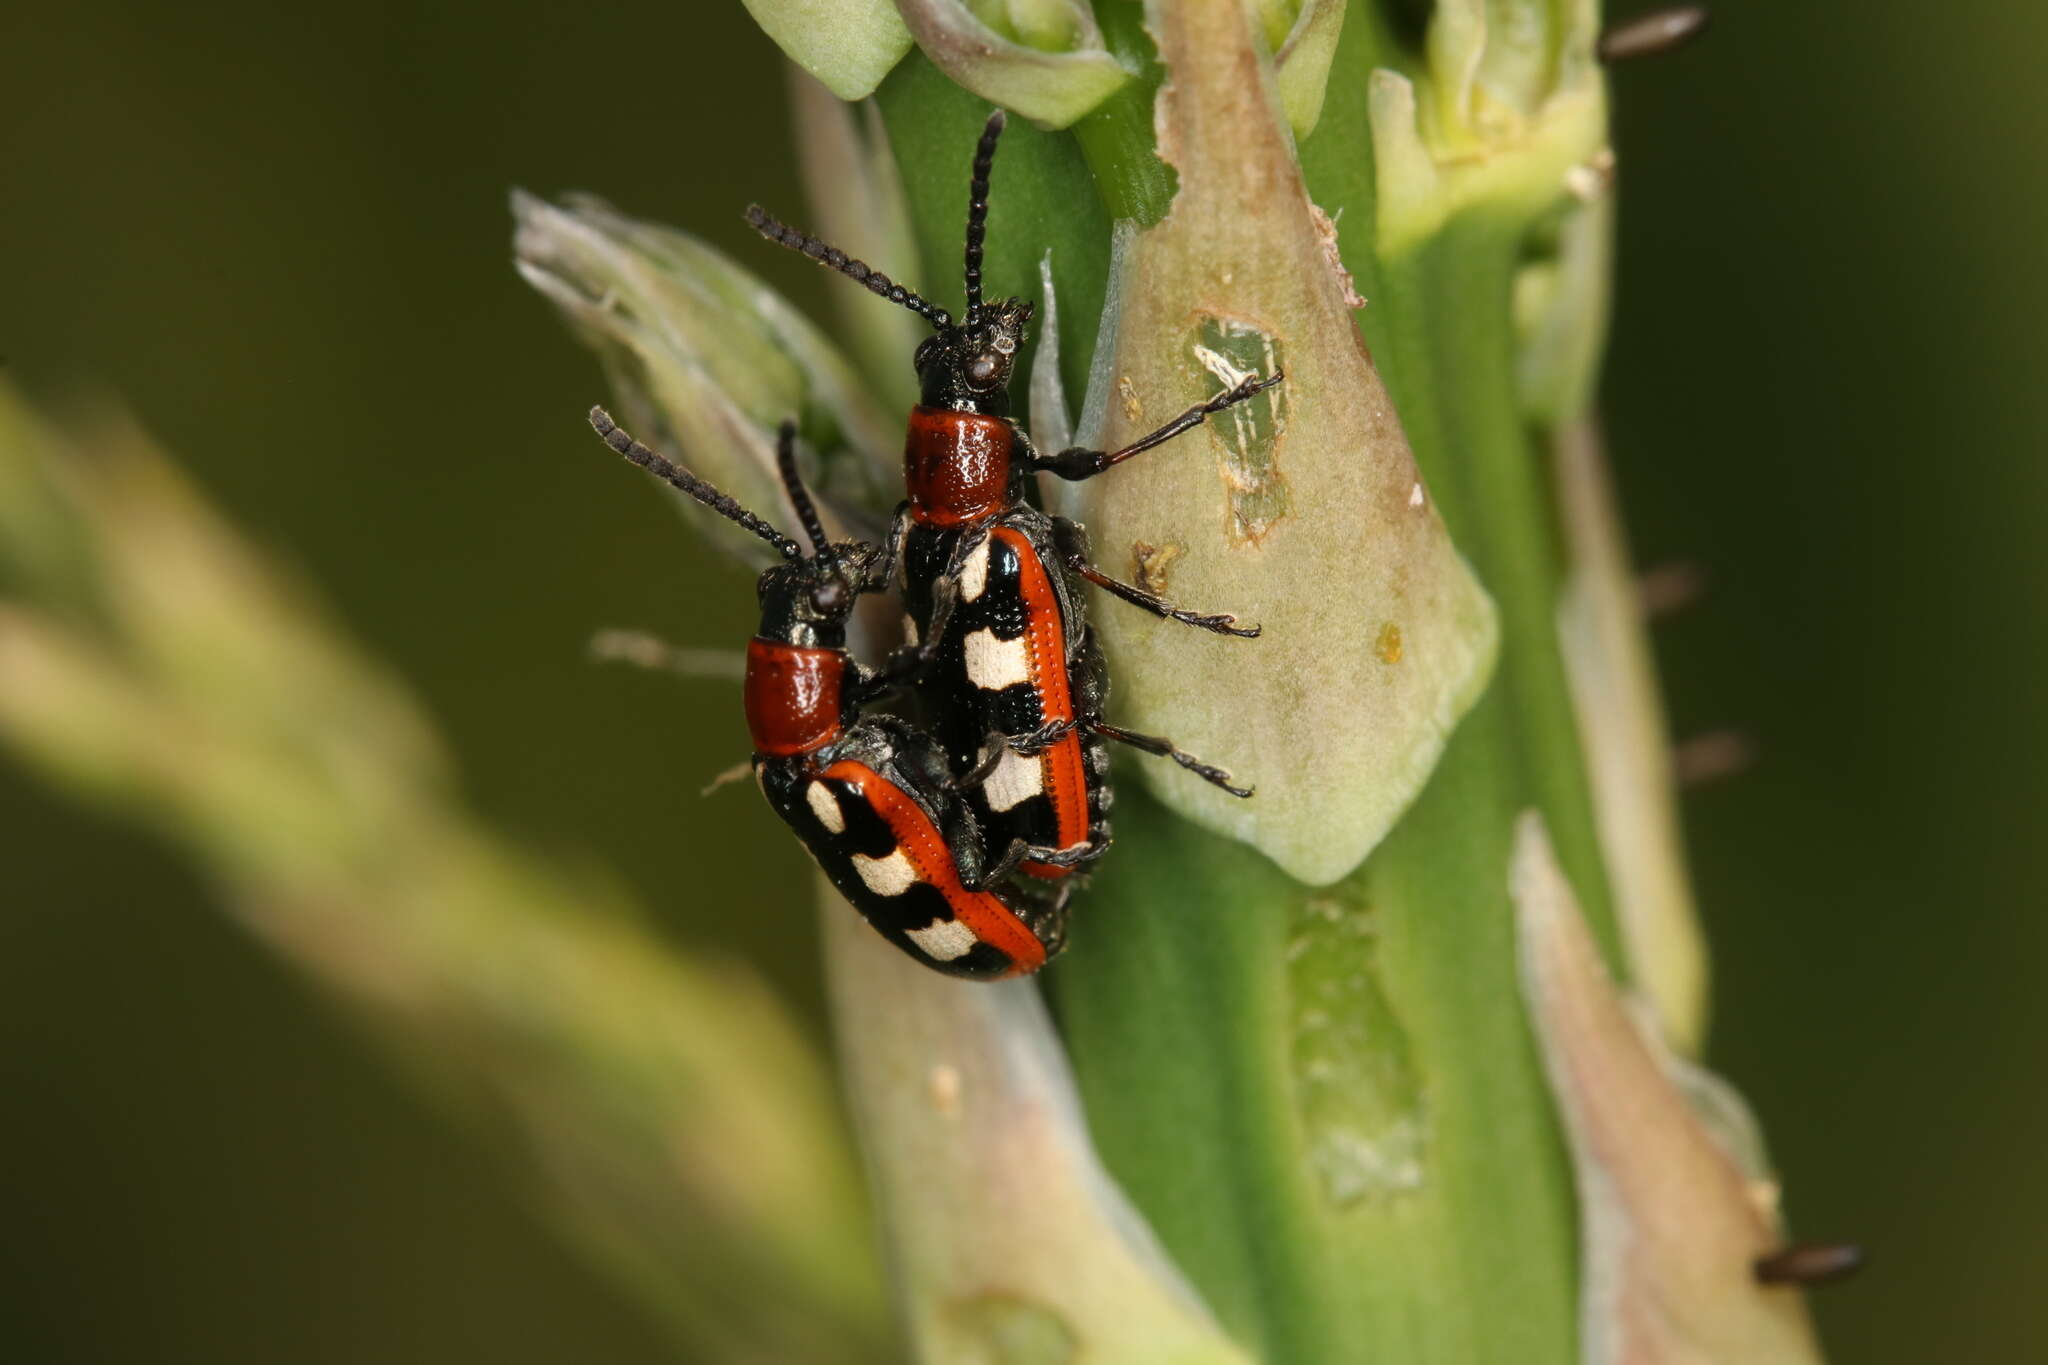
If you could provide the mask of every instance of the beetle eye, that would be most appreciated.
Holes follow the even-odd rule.
[[[995,355],[988,353],[982,353],[973,357],[966,366],[966,371],[969,381],[979,386],[988,384],[996,378],[998,371],[998,362]]]

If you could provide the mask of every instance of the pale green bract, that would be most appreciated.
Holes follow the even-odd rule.
[[[912,39],[890,0],[741,0],[755,20],[791,59],[844,99],[856,100],[869,95],[912,46]]]
[[[1051,128],[1064,128],[1087,114],[1129,80],[1131,75],[1106,49],[1089,7],[1078,0],[1034,0],[1029,4],[969,4],[961,0],[898,0],[898,7],[922,51],[946,74],[965,88]],[[986,20],[1001,17],[1008,34]]]
[[[561,310],[576,332],[602,356],[618,397],[619,417],[631,431],[777,524],[798,524],[775,468],[775,435],[780,422],[793,416],[817,463],[805,472],[810,486],[843,525],[873,532],[894,505],[877,456],[894,441],[898,420],[884,413],[836,346],[761,280],[687,233],[631,219],[595,199],[580,197],[560,207],[515,191],[515,254],[521,275]],[[757,537],[692,512],[691,517],[742,559],[762,563],[769,553]]]
[[[1268,37],[1277,20],[1282,33],[1274,49],[1275,78],[1280,101],[1296,138],[1307,138],[1314,130],[1321,116],[1325,92],[1346,12],[1347,0],[1268,0]]]
[[[1180,189],[1169,216],[1125,244],[1080,431],[1082,442],[1113,450],[1252,373],[1285,372],[1285,381],[1181,438],[1142,469],[1121,469],[1079,486],[1060,500],[1090,526],[1098,562],[1202,611],[1228,611],[1263,628],[1255,643],[1210,636],[1109,605],[1095,616],[1118,676],[1144,681],[1124,694],[1127,723],[1227,763],[1258,795],[1240,802],[1165,764],[1143,769],[1154,788],[1177,813],[1258,848],[1296,878],[1316,886],[1344,876],[1375,847],[1426,780],[1449,734],[1487,680],[1497,640],[1493,608],[1454,549],[1352,317],[1352,283],[1336,259],[1335,228],[1307,198],[1270,86],[1245,76],[1263,70],[1249,25],[1228,5],[1158,5],[1150,22],[1172,74],[1158,113],[1162,158],[1178,172]]]

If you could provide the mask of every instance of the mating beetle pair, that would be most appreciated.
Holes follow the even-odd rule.
[[[760,626],[747,648],[744,702],[754,751],[753,770],[770,804],[803,840],[835,887],[892,943],[928,965],[950,974],[986,979],[1034,971],[1059,949],[1064,934],[1060,906],[1032,904],[1001,892],[1000,884],[1026,851],[1020,844],[1003,864],[983,870],[983,839],[964,806],[941,749],[924,732],[894,716],[861,714],[895,684],[890,673],[865,670],[845,652],[845,624],[861,595],[886,589],[894,576],[893,556],[864,542],[830,543],[796,470],[794,423],[784,423],[777,443],[780,472],[811,546],[811,552],[723,494],[629,437],[601,408],[591,410],[592,425],[615,451],[764,539],[783,556],[759,578]]]
[[[1116,452],[1077,448],[1042,456],[1009,418],[1009,381],[1033,308],[1021,299],[984,303],[981,274],[990,171],[1004,119],[998,111],[983,130],[974,158],[966,237],[966,312],[961,320],[856,260],[750,207],[746,219],[765,236],[811,257],[926,318],[935,329],[914,356],[922,398],[911,414],[905,453],[906,496],[885,546],[828,543],[795,471],[792,427],[785,424],[777,458],[814,553],[629,438],[595,410],[592,421],[613,448],[776,545],[786,560],[761,576],[762,628],[749,647],[746,697],[762,788],[842,893],[884,936],[928,965],[951,974],[986,978],[1034,971],[1060,949],[1072,875],[1108,848],[1111,793],[1104,741],[1115,740],[1173,760],[1234,795],[1249,796],[1227,773],[1189,756],[1164,738],[1121,730],[1102,719],[1108,674],[1083,609],[1080,580],[1155,614],[1222,634],[1256,636],[1229,616],[1188,613],[1095,567],[1080,525],[1035,509],[1024,496],[1030,474],[1085,480],[1168,440],[1281,379],[1252,377]],[[902,566],[906,643],[878,673],[863,669],[844,653],[844,623],[858,595],[889,588]],[[862,709],[904,681],[913,683],[931,732]]]

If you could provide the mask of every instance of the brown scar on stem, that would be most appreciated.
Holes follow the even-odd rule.
[[[1185,546],[1176,540],[1157,545],[1140,540],[1132,542],[1133,577],[1139,586],[1156,595],[1166,596],[1171,564],[1185,552]]]
[[[1336,221],[1311,202],[1309,209],[1311,218],[1325,262],[1338,283],[1347,306],[1354,310],[1366,307],[1368,301],[1356,291],[1354,278],[1344,265],[1341,256]]]
[[[1118,378],[1117,389],[1126,419],[1135,422],[1143,415],[1143,406],[1137,394],[1135,386],[1128,375]]]
[[[1263,388],[1257,398],[1214,414],[1209,422],[1214,442],[1223,455],[1220,471],[1228,505],[1225,537],[1234,545],[1256,547],[1293,510],[1287,478],[1280,469],[1280,454],[1287,422],[1287,396],[1283,388]],[[1198,308],[1190,319],[1192,376],[1213,397],[1254,375],[1283,373],[1287,368],[1282,335],[1266,324],[1220,307]]]

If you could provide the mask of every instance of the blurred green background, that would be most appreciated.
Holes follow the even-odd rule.
[[[1872,1269],[1816,1304],[1835,1360],[2018,1359],[2046,1341],[2042,1073],[2048,1054],[2038,821],[2048,812],[2041,708],[2048,389],[2029,360],[2048,301],[2048,106],[2039,80],[2048,16],[1993,0],[1924,7],[1724,0],[1706,43],[1618,74],[1622,281],[1605,411],[1640,559],[1703,564],[1711,593],[1657,633],[1677,733],[1739,729],[1761,755],[1754,770],[1689,796],[1686,817],[1719,977],[1713,1059],[1756,1103],[1785,1176],[1796,1231],[1869,1243]],[[734,3],[161,6],[88,0],[0,13],[0,356],[36,396],[117,392],[241,524],[312,577],[360,639],[410,677],[455,743],[475,802],[530,844],[620,869],[676,939],[748,952],[815,1017],[817,978],[802,862],[743,788],[699,801],[696,789],[747,747],[732,691],[587,663],[592,628],[640,625],[692,643],[736,642],[752,623],[746,573],[707,557],[664,504],[594,451],[581,414],[602,392],[592,363],[509,268],[506,189],[594,189],[633,213],[690,226],[818,310],[821,275],[752,241],[736,212],[748,199],[799,209],[777,56]],[[656,1332],[559,1245],[488,1163],[387,1073],[347,1024],[211,911],[207,890],[167,851],[52,798],[0,759],[0,1095],[0,1358],[12,1361],[672,1359]]]

